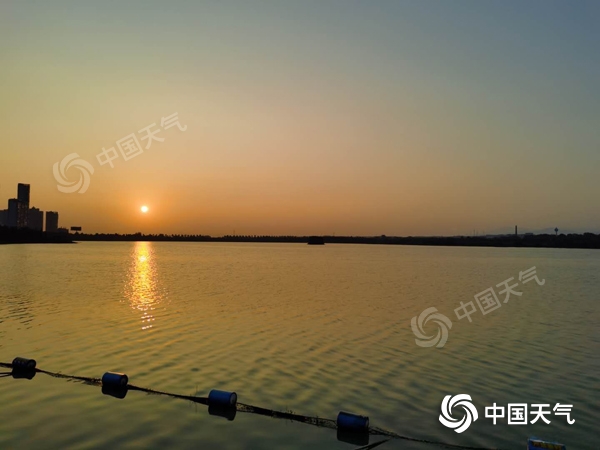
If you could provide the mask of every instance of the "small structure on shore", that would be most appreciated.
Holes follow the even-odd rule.
[[[308,245],[323,245],[325,244],[324,239],[322,236],[309,236],[308,243]]]

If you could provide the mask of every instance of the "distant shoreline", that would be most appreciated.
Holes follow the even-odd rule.
[[[327,244],[360,244],[383,245],[407,245],[473,247],[553,248],[600,249],[600,234],[588,233],[581,234],[539,234],[484,236],[427,237],[410,236],[406,237],[388,236],[317,236]],[[158,242],[202,242],[265,243],[292,243],[307,244],[312,237],[313,241],[316,236],[244,236],[230,235],[219,237],[213,237],[206,235],[178,235],[154,234],[146,235],[141,233],[125,234],[48,233],[34,230],[0,227],[0,244],[49,243],[70,243],[96,241],[123,242],[145,241]]]
[[[528,235],[511,235],[484,237],[471,236],[443,237],[413,237],[377,236],[373,237],[357,236],[322,236],[325,244],[360,244],[383,245],[412,245],[435,246],[486,247],[548,248],[565,248],[600,249],[600,234],[584,233],[585,234],[552,235],[548,234]],[[76,241],[126,241],[177,242],[197,242],[270,243],[296,243],[305,244],[309,243],[310,236],[233,236],[213,237],[205,235],[144,235],[140,233],[123,235],[115,234],[83,234],[77,233],[70,236]]]
[[[73,239],[74,235],[61,232],[51,233],[24,228],[12,228],[0,226],[0,245],[7,244],[71,244],[75,243]]]

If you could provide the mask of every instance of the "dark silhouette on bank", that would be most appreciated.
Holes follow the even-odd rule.
[[[41,232],[44,228],[44,211],[34,207],[30,207],[31,192],[31,188],[30,184],[22,183],[18,183],[17,188],[17,197],[8,200],[8,205],[7,209],[0,210],[0,228],[5,227],[13,229],[26,230],[30,231],[20,231],[15,233],[9,232],[2,232],[0,235],[0,243],[20,243],[43,242],[62,242],[66,239],[63,237],[55,237],[52,233],[68,233],[68,229],[59,227],[59,214],[55,211],[46,211],[46,226],[45,230],[48,234],[34,233]]]
[[[27,228],[16,228],[0,226],[0,244],[14,244],[37,243],[73,243],[73,235],[66,232],[45,232],[38,230],[34,230]]]
[[[324,238],[321,236],[309,236],[308,241],[308,245],[324,245],[325,243]]]
[[[482,236],[429,237],[359,236],[279,236],[257,235],[228,235],[220,237],[212,237],[208,235],[168,234],[102,234],[70,233],[66,230],[57,232],[45,232],[23,228],[0,227],[0,244],[21,243],[71,243],[79,241],[152,241],[197,242],[226,242],[249,243],[253,242],[272,243],[297,243],[314,245],[335,244],[414,245],[437,246],[496,247],[549,248],[565,248],[600,249],[600,234],[589,233],[577,234],[536,234],[514,235]]]
[[[363,244],[398,245],[453,246],[497,247],[550,248],[567,248],[600,249],[600,234],[586,233],[582,234],[542,234],[482,236],[430,237],[356,236],[324,236],[320,237],[325,244]],[[313,237],[306,236],[228,235],[220,237],[212,237],[207,235],[145,234],[140,233],[130,234],[88,234],[76,233],[68,235],[75,241],[166,241],[189,242],[228,242],[299,243],[308,244]]]

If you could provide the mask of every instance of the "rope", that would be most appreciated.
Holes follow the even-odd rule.
[[[292,421],[332,429],[337,429],[337,424],[335,420],[298,414],[291,412],[278,411],[237,402],[236,407],[236,411]],[[419,443],[433,445],[444,448],[448,448],[466,450],[503,450],[498,448],[478,447],[465,446],[414,438],[402,435],[377,427],[369,427],[369,434],[383,436],[390,438],[356,449],[357,450],[365,450],[373,448],[386,442],[390,439],[399,439]],[[148,394],[168,396],[173,398],[185,400],[205,405],[208,405],[208,397],[191,396],[172,393],[137,386],[129,384],[125,387],[128,390],[144,392]],[[83,383],[84,384],[95,386],[102,386],[102,379],[96,378],[84,377],[53,372],[36,368],[30,372],[40,373],[54,377]],[[12,368],[12,364],[0,362],[0,367]],[[0,373],[0,377],[12,376],[12,372]]]

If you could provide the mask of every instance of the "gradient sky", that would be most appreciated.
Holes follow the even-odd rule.
[[[61,226],[81,225],[88,232],[147,232],[221,234],[257,234],[452,235],[506,231],[518,223],[523,231],[558,227],[565,230],[600,231],[600,2],[591,1],[343,1],[79,2],[5,1],[0,4],[0,124],[0,206],[16,194],[17,182],[31,183],[32,206],[59,211]],[[176,111],[186,131],[170,128],[159,133],[165,140],[126,162],[121,156],[112,167],[99,165],[96,155],[120,139],[143,128]],[[95,167],[86,193],[59,193],[52,166],[74,151]],[[69,180],[76,181],[81,173],[73,167],[66,172]],[[146,216],[138,211],[143,203],[151,208]]]

